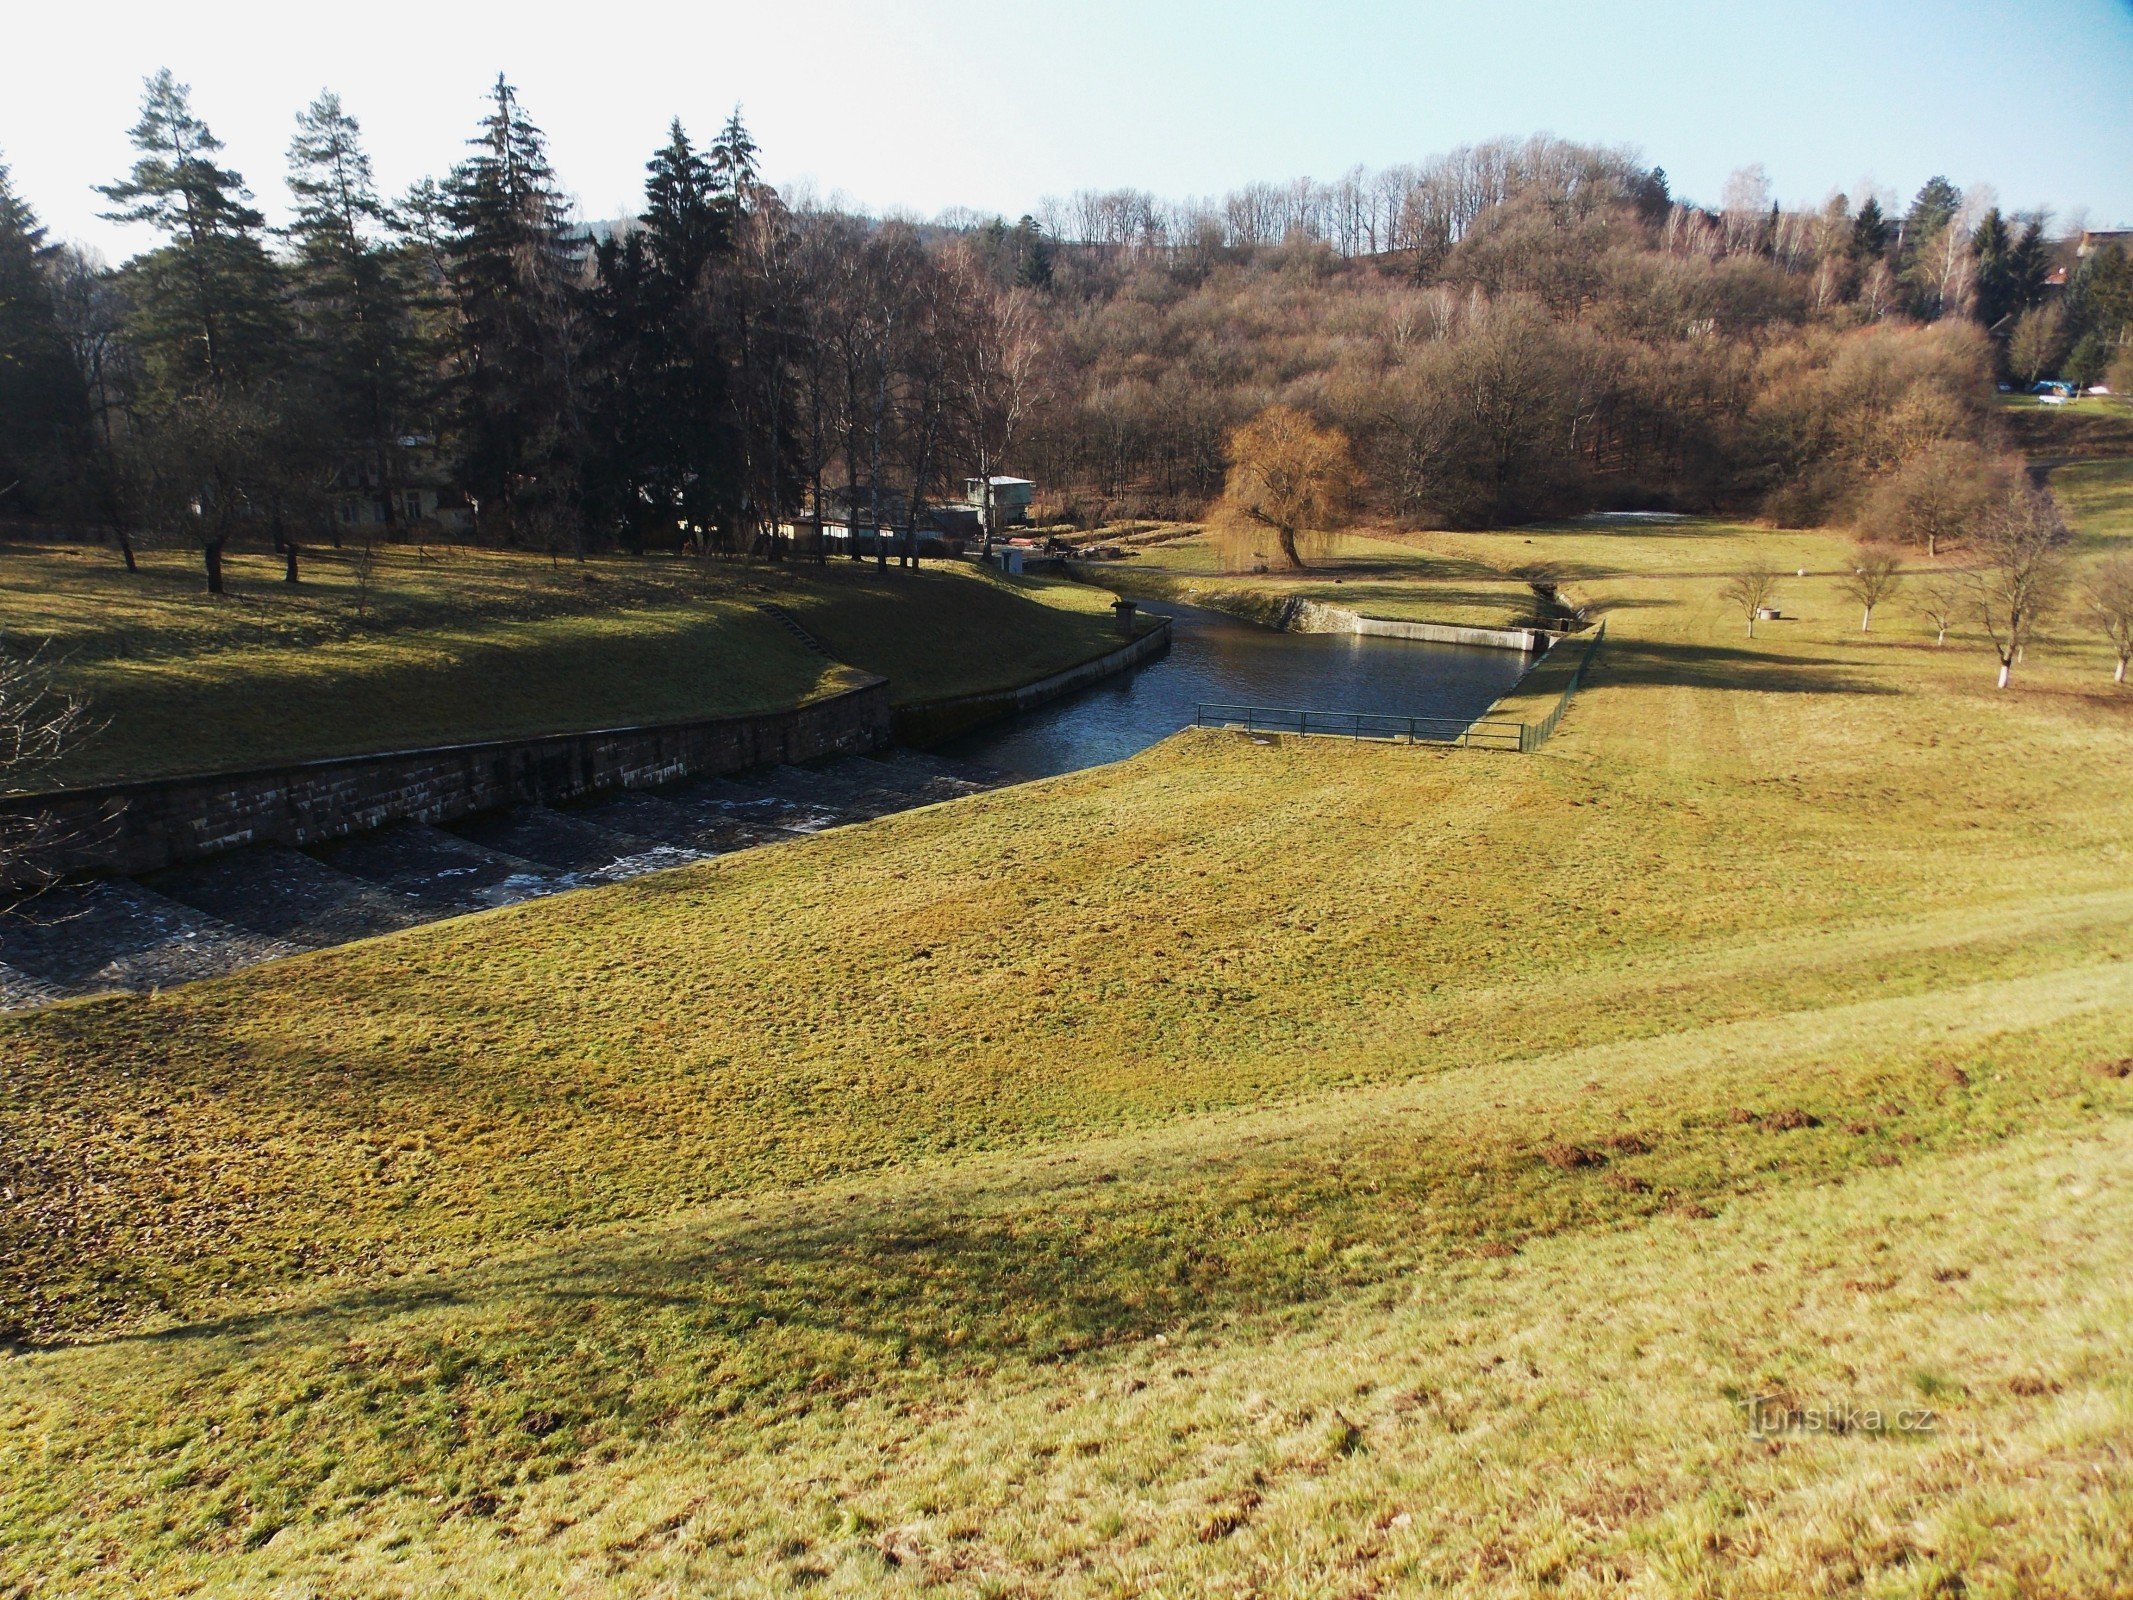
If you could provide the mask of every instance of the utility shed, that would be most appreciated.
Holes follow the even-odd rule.
[[[1009,476],[993,476],[989,481],[996,528],[1027,523],[1036,485],[1032,480]],[[982,513],[986,500],[987,479],[969,477],[965,482],[965,502]]]

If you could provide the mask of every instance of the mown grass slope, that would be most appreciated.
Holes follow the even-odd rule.
[[[1105,595],[1072,585],[999,579],[961,567],[878,574],[872,566],[747,566],[679,560],[568,560],[441,547],[385,549],[366,584],[343,551],[307,554],[300,586],[282,585],[278,558],[233,556],[228,597],[206,595],[194,559],[176,551],[153,551],[128,575],[108,552],[76,546],[0,545],[0,624],[9,650],[43,649],[65,686],[86,696],[102,730],[70,755],[57,776],[70,784],[213,771],[331,755],[683,719],[791,705],[882,673],[901,702],[1025,682],[1115,647]],[[786,606],[833,652],[833,661],[809,651],[760,609],[765,602]]]
[[[990,1593],[1656,1592],[2090,1595],[2133,1583],[2133,882],[2124,839],[2133,704],[2077,629],[2042,640],[2006,695],[1973,640],[1939,648],[1898,605],[1865,637],[1834,585],[1842,541],[1770,535],[1791,620],[1749,642],[1716,593],[1749,532],[1578,527],[1474,537],[1473,560],[1540,545],[1611,619],[1597,677],[1538,757],[1184,735],[1133,761],[613,887],[393,936],[150,997],[74,1004],[0,1024],[7,1125],[0,1315],[23,1341],[0,1376],[0,1573],[27,1592]],[[1751,1436],[1742,1403],[1933,1411],[1918,1432]]]

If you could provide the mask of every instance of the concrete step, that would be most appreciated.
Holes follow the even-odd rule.
[[[868,756],[840,758],[845,762],[862,769],[870,769],[874,781],[908,798],[911,804],[931,804],[983,791],[986,785]]]
[[[61,994],[109,990],[146,990],[219,974],[298,951],[299,945],[242,930],[127,879],[57,887],[0,917],[0,962]]]
[[[462,819],[449,825],[448,832],[485,848],[542,865],[561,874],[592,874],[658,848],[665,842],[600,825],[582,813],[566,813],[545,806],[531,805]]]
[[[36,979],[4,962],[0,962],[0,1013],[25,1009],[50,1003],[64,997],[61,991]]]
[[[693,798],[686,789],[633,792],[571,810],[596,826],[612,828],[701,855],[713,855],[791,839],[793,832],[764,822],[749,820],[714,800]]]
[[[248,931],[306,947],[324,947],[416,925],[440,915],[434,907],[331,868],[296,849],[280,846],[258,846],[155,873],[139,880],[154,891]]]
[[[493,908],[553,892],[570,885],[541,864],[481,846],[440,828],[425,824],[396,823],[370,833],[310,847],[304,852],[328,866],[449,912]]]
[[[778,769],[758,768],[736,778],[715,778],[693,782],[676,793],[723,808],[738,821],[779,829],[789,833],[812,833],[856,819],[835,808],[814,791],[786,792],[791,786],[763,783],[764,775]]]
[[[913,769],[970,783],[981,788],[997,787],[1028,781],[1027,775],[979,763],[897,745],[872,758]]]
[[[818,809],[835,814],[843,821],[864,820],[906,807],[908,802],[881,789],[868,790],[827,771],[813,767],[780,765],[752,770],[744,776],[748,786],[788,800],[799,806]]]

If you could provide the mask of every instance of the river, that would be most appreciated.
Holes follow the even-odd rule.
[[[1122,759],[1193,723],[1199,703],[1213,702],[1296,709],[1467,719],[1478,716],[1518,681],[1533,658],[1515,651],[1342,634],[1292,633],[1261,627],[1215,611],[1169,602],[1142,602],[1142,609],[1172,617],[1172,647],[1166,655],[1138,669],[946,743],[940,752],[1030,776],[1047,776]]]

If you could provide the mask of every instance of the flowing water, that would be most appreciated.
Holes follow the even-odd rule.
[[[1122,759],[1193,723],[1201,703],[1469,720],[1480,715],[1519,680],[1534,658],[1515,651],[1343,634],[1291,633],[1260,627],[1211,610],[1161,601],[1142,608],[1172,618],[1172,647],[1164,657],[1064,699],[978,730],[942,746],[941,753],[1032,776],[1046,776]]]

